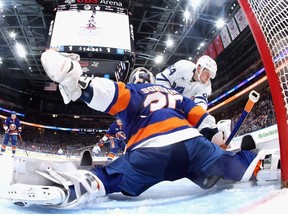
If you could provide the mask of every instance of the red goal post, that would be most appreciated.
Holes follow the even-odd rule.
[[[282,188],[288,188],[288,12],[288,1],[284,0],[238,0],[247,20],[260,54],[265,68],[274,107],[278,130],[280,150],[281,166],[281,182]]]

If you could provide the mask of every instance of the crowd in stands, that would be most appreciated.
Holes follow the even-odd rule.
[[[248,133],[276,124],[276,120],[271,96],[269,86],[265,85],[262,89],[258,91],[260,95],[259,101],[255,104],[252,110],[248,115],[236,135],[242,135]],[[218,122],[221,119],[232,119],[232,129],[234,128],[243,111],[248,98],[248,95],[246,98],[240,101],[237,100],[237,105],[229,106],[225,109],[221,109],[221,112],[215,115],[214,116]]]

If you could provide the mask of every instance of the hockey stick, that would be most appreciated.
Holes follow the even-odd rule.
[[[29,156],[28,153],[26,149],[26,145],[23,145],[23,144],[23,142],[21,134],[18,134],[18,135],[20,142],[21,146],[22,144],[24,148],[26,155]]]
[[[253,90],[249,93],[249,97],[244,109],[242,112],[240,117],[231,133],[225,143],[225,146],[228,146],[236,134],[246,118],[252,109],[255,103],[259,100],[260,94],[254,90]]]
[[[76,151],[88,149],[95,146],[96,145],[100,143],[101,142],[98,142],[95,144],[83,147],[76,149]],[[110,141],[111,140],[106,140],[108,141],[103,142],[103,144],[109,143]]]

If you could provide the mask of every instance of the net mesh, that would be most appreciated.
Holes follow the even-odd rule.
[[[250,7],[255,15],[257,20],[264,35],[272,57],[273,57],[275,70],[278,76],[280,82],[286,113],[286,119],[288,122],[288,0],[249,0]]]

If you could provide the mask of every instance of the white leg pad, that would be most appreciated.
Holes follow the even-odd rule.
[[[40,159],[28,157],[16,157],[14,163],[13,172],[11,184],[21,183],[25,184],[40,185],[46,185],[51,184],[51,181],[44,177],[40,175],[35,171],[38,171],[47,172],[47,168],[50,168],[58,172],[65,172],[71,170],[77,170],[77,166],[76,163],[78,162],[68,161],[56,161]]]
[[[66,196],[64,192],[61,188],[52,186],[29,185],[25,184],[21,184],[17,184],[11,185],[8,192],[8,196],[10,201],[16,205],[28,207],[32,205],[57,205],[63,202]]]
[[[267,180],[277,179],[276,178],[278,175],[277,167],[279,159],[280,159],[279,150],[277,149],[264,149],[260,151],[259,151],[256,157],[251,163],[244,174],[240,182],[248,182],[253,174],[254,171],[257,164],[258,164],[259,160],[262,160],[264,164],[263,169],[259,171],[256,177],[257,181],[264,181],[264,178],[268,177]],[[267,155],[271,155],[272,157],[272,159],[268,164],[267,161],[265,166],[265,157],[267,157]],[[269,175],[269,178],[267,173],[271,173]]]
[[[17,172],[14,172],[13,180],[9,189],[8,197],[11,202],[20,206],[26,206],[37,205],[46,206],[50,208],[65,209],[77,209],[89,206],[94,203],[101,202],[107,200],[105,188],[101,180],[94,174],[87,170],[78,170],[74,164],[70,162],[65,164],[64,161],[56,163],[52,161],[46,161],[29,158],[28,161],[18,161]]]

